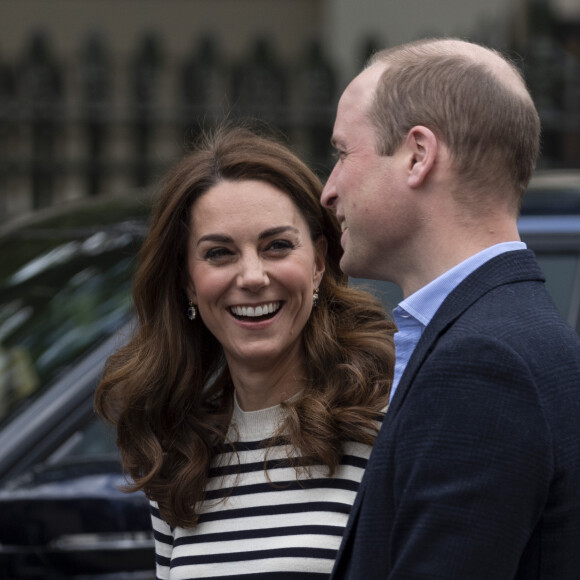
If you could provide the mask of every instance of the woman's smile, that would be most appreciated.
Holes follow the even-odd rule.
[[[324,254],[313,241],[307,223],[289,195],[267,183],[259,181],[224,181],[219,182],[196,200],[193,207],[188,262],[190,280],[189,295],[197,307],[202,321],[221,344],[230,367],[247,368],[257,364],[274,366],[279,363],[293,361],[296,369],[302,365],[302,332],[309,319],[313,306],[313,294],[320,282],[324,268]]]
[[[259,305],[255,305],[233,306],[229,308],[231,312],[238,320],[251,319],[270,319],[279,311],[282,305],[280,301],[270,302]]]

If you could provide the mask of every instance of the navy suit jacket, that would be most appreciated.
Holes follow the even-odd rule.
[[[545,289],[544,278],[531,251],[523,250],[502,254],[477,269],[449,295],[425,330],[407,366],[383,422],[347,526],[332,578],[370,580],[386,579],[459,580],[580,580],[580,338],[562,319]]]

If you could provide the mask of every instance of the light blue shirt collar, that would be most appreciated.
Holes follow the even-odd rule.
[[[487,248],[463,261],[441,275],[399,303],[393,311],[394,320],[399,331],[394,335],[396,352],[395,374],[390,396],[392,398],[408,362],[425,328],[429,323],[445,299],[461,282],[482,265],[493,258],[505,252],[526,249],[526,243],[515,241],[500,243]]]

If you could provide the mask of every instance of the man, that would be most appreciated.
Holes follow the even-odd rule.
[[[351,82],[340,99],[332,140],[340,156],[322,194],[322,204],[335,210],[343,230],[341,268],[351,276],[393,281],[402,287],[404,299],[395,310],[397,363],[391,401],[351,515],[333,575],[335,579],[577,580],[580,576],[580,338],[563,322],[545,289],[544,280],[533,255],[519,239],[516,223],[522,195],[535,165],[539,145],[539,119],[519,71],[494,51],[456,39],[423,40],[376,54],[367,68]]]

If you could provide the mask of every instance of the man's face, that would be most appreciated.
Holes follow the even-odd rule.
[[[403,186],[406,180],[405,163],[401,153],[397,152],[392,156],[382,156],[377,153],[375,130],[367,114],[377,84],[385,65],[379,62],[364,71],[347,87],[339,102],[332,140],[337,151],[338,159],[322,193],[321,204],[335,210],[343,231],[341,242],[344,252],[340,265],[344,272],[353,277],[392,280],[399,249],[408,234],[412,209],[405,195]]]

